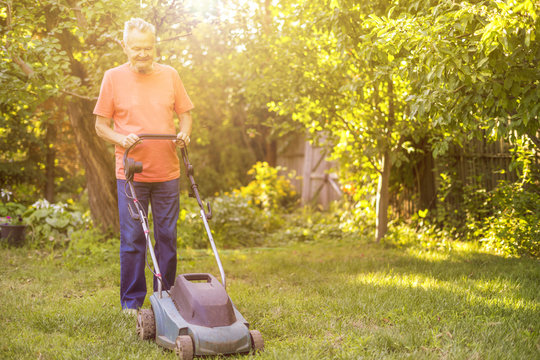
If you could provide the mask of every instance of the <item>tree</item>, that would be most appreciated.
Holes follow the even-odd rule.
[[[456,136],[461,143],[484,130],[508,139],[522,134],[538,144],[538,70],[534,63],[539,54],[536,40],[538,18],[532,1],[484,3],[426,2],[413,1],[405,2],[386,1],[363,3],[344,1],[305,2],[280,8],[281,12],[288,14],[283,20],[281,39],[274,44],[281,54],[289,54],[286,60],[292,68],[279,81],[293,93],[272,103],[272,108],[301,122],[316,138],[325,133],[326,144],[340,162],[342,180],[355,182],[358,188],[366,188],[373,179],[373,174],[378,173],[376,240],[380,239],[386,232],[388,188],[392,166],[409,162],[415,154],[444,154]]]
[[[290,27],[283,26],[288,42],[275,45],[290,53],[290,58],[297,58],[293,69],[286,74],[297,84],[282,85],[294,92],[273,105],[275,109],[284,113],[292,113],[294,118],[303,123],[315,137],[322,133],[335,158],[340,160],[342,180],[356,182],[360,187],[367,188],[377,176],[376,203],[376,241],[380,240],[387,232],[390,176],[393,164],[407,161],[407,152],[414,151],[408,139],[413,138],[420,139],[427,131],[427,124],[423,119],[409,116],[406,99],[411,90],[408,81],[405,77],[402,60],[407,57],[406,44],[406,35],[398,29],[407,26],[399,20],[387,17],[381,20],[375,13],[385,14],[388,10],[389,3],[383,2],[363,6],[354,2],[340,1],[336,2],[306,2],[291,12]],[[292,18],[301,20],[295,23]]]
[[[484,131],[491,137],[512,140],[525,136],[538,147],[540,143],[538,136],[540,103],[540,71],[536,63],[540,54],[538,3],[528,0],[509,2],[492,2],[466,3],[443,2],[435,6],[426,8],[415,18],[410,37],[411,57],[409,63],[412,84],[414,92],[409,99],[414,115],[431,117],[434,127],[441,127],[454,134],[464,134],[469,138]],[[440,139],[435,149],[436,153],[444,152],[448,147],[448,140]]]
[[[86,171],[86,177],[90,206],[93,218],[103,228],[118,228],[118,216],[116,206],[114,175],[111,152],[106,144],[95,135],[92,113],[96,91],[103,73],[102,68],[119,58],[120,50],[114,50],[112,45],[119,45],[114,41],[119,29],[110,31],[107,26],[118,20],[110,9],[116,7],[121,9],[121,2],[115,1],[100,2],[67,0],[59,2],[48,1],[37,3],[29,1],[18,2],[16,8],[11,1],[4,2],[7,6],[5,21],[9,24],[4,35],[4,51],[11,60],[5,68],[4,85],[13,82],[33,91],[24,93],[7,94],[3,100],[5,104],[21,103],[34,115],[41,107],[54,109],[56,114],[68,114],[65,118],[60,115],[47,117],[45,122],[49,141],[55,141],[51,137],[59,122],[69,119],[80,158]],[[53,153],[46,156],[49,162],[55,157]],[[110,60],[97,62],[97,58],[104,58]],[[45,144],[45,149],[50,149],[50,144]]]
[[[22,4],[15,9],[11,1],[6,1],[0,16],[2,24],[2,45],[0,52],[7,61],[2,65],[0,80],[4,91],[0,97],[0,106],[2,110],[1,128],[4,135],[1,144],[3,151],[1,171],[2,175],[2,187],[22,183],[37,187],[49,201],[55,201],[54,183],[57,177],[67,176],[67,170],[78,170],[65,163],[69,156],[62,156],[60,166],[56,163],[58,144],[57,138],[61,136],[69,138],[69,134],[66,130],[62,113],[53,97],[53,78],[55,74],[67,68],[67,63],[61,61],[57,52],[60,46],[56,38],[46,38],[44,35],[47,29],[44,16],[33,25],[31,11]],[[40,63],[46,59],[50,63],[45,67]],[[41,51],[45,48],[49,51]]]

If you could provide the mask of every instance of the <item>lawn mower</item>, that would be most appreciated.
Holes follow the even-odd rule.
[[[208,202],[206,211],[201,200],[195,180],[193,167],[190,163],[186,146],[180,148],[187,175],[191,185],[191,196],[196,199],[200,208],[200,214],[221,275],[221,283],[210,273],[195,273],[181,274],[176,277],[174,284],[169,290],[163,290],[163,281],[150,236],[148,219],[137,198],[133,184],[134,174],[142,172],[143,164],[128,157],[129,151],[144,140],[161,140],[176,141],[176,135],[149,134],[140,134],[138,142],[126,149],[123,157],[124,169],[126,177],[126,192],[134,204],[129,204],[128,209],[132,218],[140,222],[146,237],[147,248],[152,260],[153,269],[148,265],[157,281],[157,289],[150,297],[151,309],[139,309],[137,316],[137,332],[140,339],[154,339],[158,345],[174,351],[180,359],[191,359],[195,356],[257,352],[263,350],[264,342],[259,331],[249,329],[249,324],[232,302],[226,291],[226,280],[223,268],[208,222],[213,215]]]

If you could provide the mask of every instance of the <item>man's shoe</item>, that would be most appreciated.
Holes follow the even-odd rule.
[[[138,312],[138,310],[136,309],[129,308],[125,308],[121,311],[125,314],[129,316],[137,316]]]

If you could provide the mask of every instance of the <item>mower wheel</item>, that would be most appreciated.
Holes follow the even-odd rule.
[[[250,330],[252,349],[253,352],[258,352],[263,351],[264,347],[264,341],[261,334],[258,330]]]
[[[156,335],[155,317],[152,309],[140,309],[137,316],[137,331],[138,335],[141,340],[145,340],[154,339]]]
[[[180,360],[192,360],[194,356],[194,348],[192,340],[190,336],[186,335],[181,335],[176,338],[175,346],[175,352]]]

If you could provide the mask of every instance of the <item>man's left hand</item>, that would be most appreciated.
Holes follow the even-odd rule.
[[[177,137],[176,144],[181,148],[185,147],[183,146],[188,146],[190,142],[190,136],[187,134],[181,131],[177,134]]]

